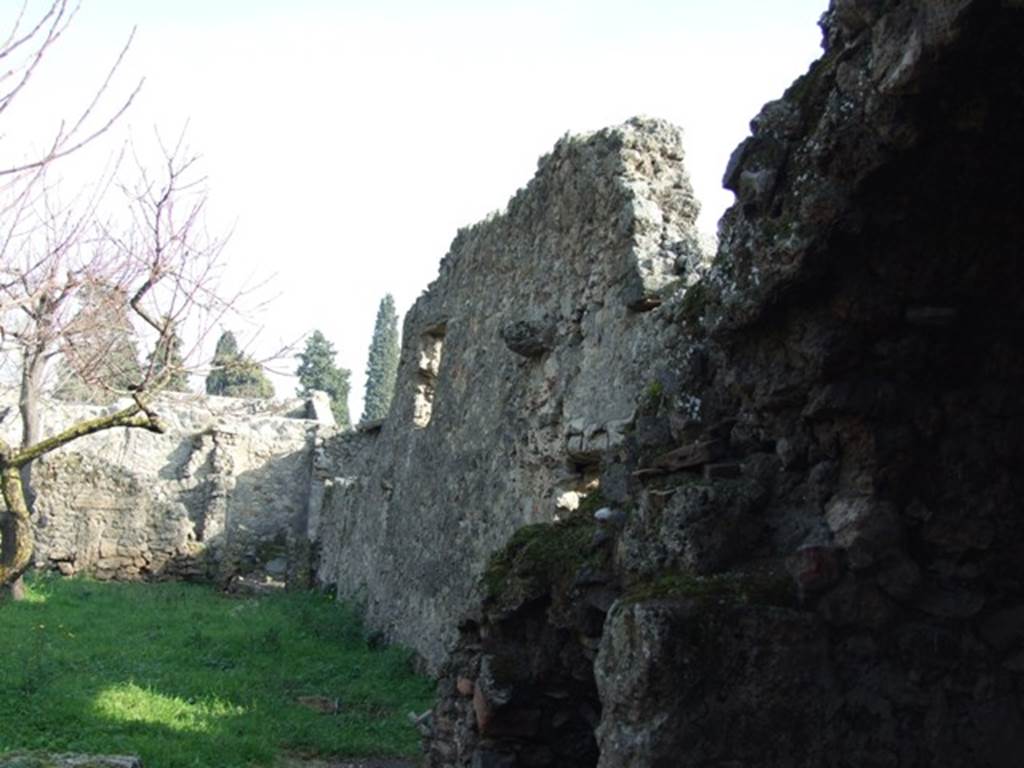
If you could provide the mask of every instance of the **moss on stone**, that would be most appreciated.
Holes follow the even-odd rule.
[[[483,574],[482,581],[486,601],[509,607],[516,603],[532,599],[550,590],[565,591],[580,568],[586,565],[602,565],[608,554],[594,545],[593,540],[597,527],[588,508],[601,504],[600,493],[591,493],[577,512],[569,519],[548,524],[534,524],[518,529],[505,547],[492,556]]]
[[[584,496],[573,516],[584,516],[591,518],[597,510],[607,505],[607,500],[598,488]]]
[[[678,311],[678,318],[688,329],[695,330],[699,325],[711,298],[711,292],[705,281],[698,281],[688,288],[682,298]]]
[[[692,599],[711,605],[766,605],[790,607],[796,604],[796,594],[792,579],[780,564],[771,563],[743,571],[729,572],[704,576],[678,571],[663,572],[636,582],[628,587],[623,597],[623,601],[636,602],[663,599]]]

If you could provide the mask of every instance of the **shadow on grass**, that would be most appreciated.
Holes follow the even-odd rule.
[[[417,753],[417,737],[405,715],[429,707],[431,687],[428,681],[412,674],[409,655],[396,649],[372,650],[367,645],[353,612],[317,595],[286,595],[231,600],[201,586],[177,584],[123,584],[37,579],[30,583],[30,601],[0,606],[0,696],[6,711],[0,721],[0,751],[37,750],[139,754],[148,765],[161,767],[270,765],[281,753],[333,756],[410,756]],[[338,704],[323,711],[302,705],[298,699],[313,696]]]

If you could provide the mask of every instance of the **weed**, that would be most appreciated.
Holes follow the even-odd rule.
[[[662,382],[658,380],[653,380],[648,386],[645,393],[647,401],[656,407],[661,402],[664,392],[664,388]]]

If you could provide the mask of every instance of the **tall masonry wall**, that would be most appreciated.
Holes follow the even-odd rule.
[[[778,99],[765,105],[726,169],[724,183],[738,198],[719,223],[720,247],[707,274],[659,311],[674,312],[680,335],[652,372],[661,385],[639,404],[629,451],[603,462],[602,479],[624,473],[635,482],[623,499],[602,481],[611,512],[521,532],[494,561],[484,599],[464,624],[440,682],[428,738],[431,768],[482,766],[584,768],[675,766],[1018,768],[1024,749],[1024,349],[1024,155],[1017,150],[1024,116],[1024,2],[970,0],[833,0],[822,20],[824,55]]]
[[[665,296],[694,277],[702,259],[693,223],[699,210],[684,168],[680,130],[657,119],[634,119],[623,125],[583,136],[563,138],[539,164],[535,178],[510,201],[506,211],[459,232],[440,268],[440,274],[406,316],[397,387],[388,419],[364,434],[334,436],[325,450],[350,456],[340,463],[322,503],[320,581],[337,584],[339,594],[365,603],[369,625],[416,649],[433,669],[441,663],[488,555],[523,524],[546,522],[575,507],[596,485],[599,457],[619,447],[633,423],[637,394],[652,384],[646,372],[674,337],[658,309]]]

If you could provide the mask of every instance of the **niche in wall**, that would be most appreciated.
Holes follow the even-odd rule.
[[[437,378],[439,372],[446,326],[442,324],[429,329],[421,335],[418,354],[417,374],[413,415],[413,423],[416,428],[425,428],[430,422],[432,417]]]

